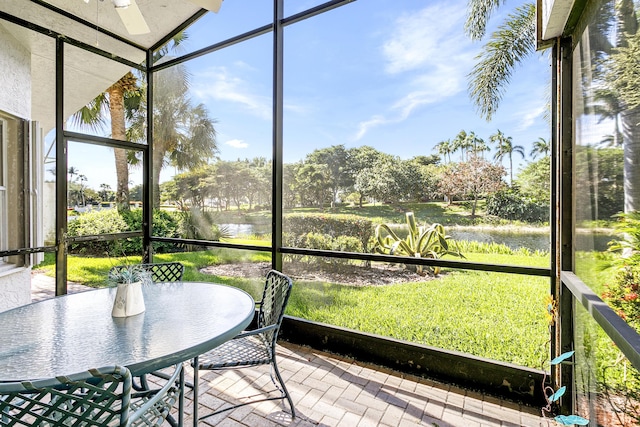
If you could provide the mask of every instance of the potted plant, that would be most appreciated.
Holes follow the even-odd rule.
[[[145,311],[144,301],[141,286],[152,283],[152,278],[151,273],[139,265],[126,265],[112,268],[109,273],[108,278],[108,283],[113,286],[117,287],[112,313],[112,317],[125,317],[137,315]]]

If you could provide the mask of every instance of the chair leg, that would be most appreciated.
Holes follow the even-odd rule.
[[[282,390],[290,406],[291,410],[292,419],[295,419],[296,415],[295,414],[295,409],[292,400],[279,371],[275,357],[273,357],[272,360],[272,365],[274,369],[277,378],[282,388]]]
[[[193,382],[193,407],[192,411],[193,421],[193,427],[198,427],[198,404],[199,382],[199,358],[195,357],[193,360],[193,377],[194,375]]]

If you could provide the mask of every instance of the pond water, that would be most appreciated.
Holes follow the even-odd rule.
[[[550,235],[539,231],[533,232],[486,228],[456,228],[452,227],[445,230],[454,240],[476,241],[483,243],[492,243],[503,244],[513,249],[524,247],[534,251],[539,250],[550,251]],[[576,247],[580,250],[590,250],[603,251],[607,249],[607,244],[613,237],[609,234],[587,234],[577,233],[576,238]],[[268,234],[271,230],[270,224],[263,225],[245,224],[220,224],[228,230],[232,237]],[[392,228],[401,237],[406,234],[406,226],[398,225]]]

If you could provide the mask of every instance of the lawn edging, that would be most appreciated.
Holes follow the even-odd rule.
[[[542,391],[543,371],[480,357],[465,353],[441,349],[358,331],[310,321],[285,315],[279,337],[285,341],[352,358],[358,361],[376,364],[397,371],[455,385],[465,389],[473,390],[533,407],[543,407],[546,403]]]

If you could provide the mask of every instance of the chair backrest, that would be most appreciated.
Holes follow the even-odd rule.
[[[34,381],[0,383],[0,426],[33,426],[64,427],[71,426],[94,427],[115,426],[124,427],[157,426],[162,424],[180,397],[182,389],[177,382],[184,366],[180,362],[163,387],[157,390],[132,394],[132,375],[126,367],[114,366],[95,369],[72,375]]]
[[[166,263],[156,263],[140,264],[140,266],[152,274],[152,281],[155,283],[181,281],[184,271],[184,265],[178,262],[168,262]],[[111,271],[120,271],[125,269],[129,266],[123,265],[112,267]]]
[[[0,384],[0,425],[18,426],[29,425],[39,426],[46,425],[53,427],[60,426],[81,425],[86,427],[114,425],[125,426],[128,419],[131,394],[131,375],[127,367],[113,366],[87,371],[82,373],[43,380],[6,383]]]
[[[257,323],[258,328],[273,325],[278,325],[275,329],[271,330],[266,333],[267,338],[275,344],[279,330],[289,298],[292,287],[292,280],[287,276],[275,270],[270,270],[267,274],[263,293],[259,308]]]

